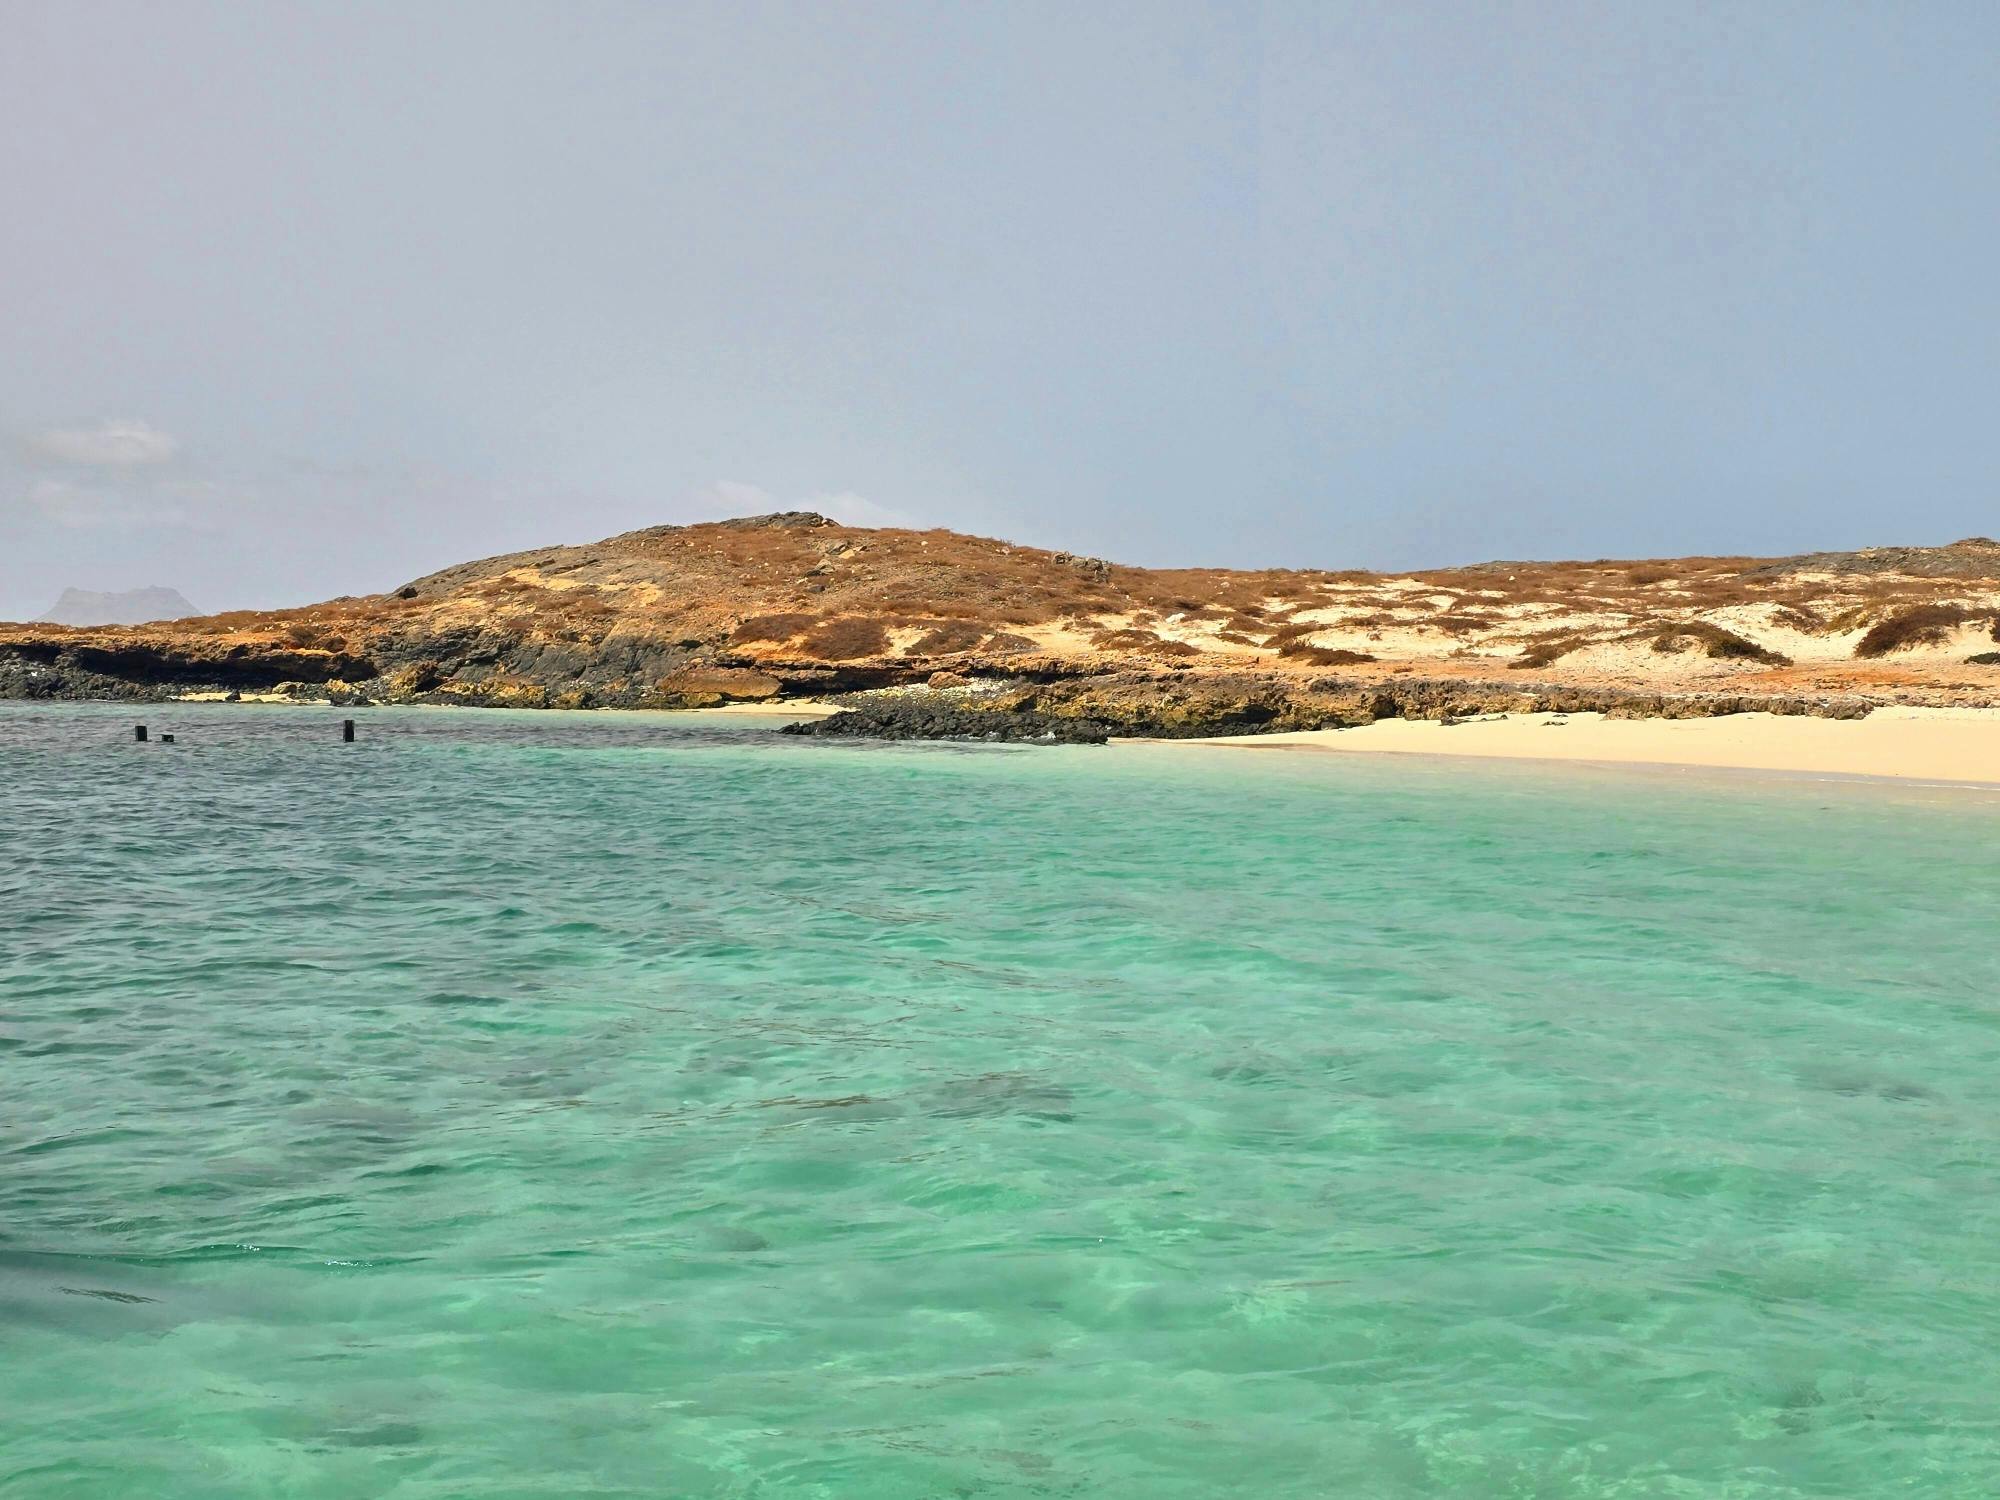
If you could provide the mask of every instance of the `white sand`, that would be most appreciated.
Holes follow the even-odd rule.
[[[1751,714],[1698,719],[1608,719],[1598,714],[1537,714],[1494,716],[1454,724],[1394,719],[1350,729],[1226,737],[1184,743],[1302,751],[1398,753],[1610,763],[1670,765],[1895,778],[2000,785],[2000,709],[1884,708],[1859,721]]]

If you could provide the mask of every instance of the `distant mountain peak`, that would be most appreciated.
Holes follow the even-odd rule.
[[[103,592],[66,587],[54,606],[38,618],[37,622],[81,626],[137,624],[195,616],[202,613],[174,588],[155,586],[122,591]]]

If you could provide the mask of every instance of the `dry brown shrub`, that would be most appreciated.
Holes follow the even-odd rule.
[[[880,619],[861,616],[847,616],[823,622],[803,637],[800,644],[804,651],[828,660],[848,660],[882,654],[889,648],[885,626]]]
[[[1008,654],[1041,649],[1038,643],[1029,637],[1007,632],[995,632],[987,637],[982,644],[982,649],[995,654]]]
[[[789,640],[814,624],[817,617],[809,613],[791,612],[771,614],[746,618],[736,627],[732,639],[737,642],[780,642]]]
[[[292,645],[306,649],[337,651],[345,648],[345,639],[317,621],[293,621],[284,626],[282,633],[284,639]]]
[[[1893,652],[1924,646],[1946,645],[1954,628],[1986,615],[1987,611],[1964,606],[1932,603],[1904,609],[1875,625],[1856,644],[1854,653],[1857,658],[1878,658]],[[1996,615],[1994,629],[2000,632],[2000,615]]]
[[[1092,643],[1100,649],[1141,651],[1153,654],[1176,656],[1199,655],[1198,649],[1184,642],[1167,639],[1149,631],[1133,628],[1119,630],[1102,632],[1092,638]]]
[[[1280,647],[1277,654],[1283,658],[1317,666],[1345,665],[1372,662],[1379,659],[1371,654],[1344,648],[1323,648],[1295,641]]]
[[[1264,643],[1267,647],[1282,648],[1289,644],[1303,640],[1329,627],[1317,622],[1295,622],[1277,627],[1268,634]]]
[[[960,653],[976,649],[988,634],[983,626],[967,620],[940,621],[930,622],[930,628],[907,648],[910,653],[923,655]]]
[[[1537,669],[1547,666],[1590,643],[1586,638],[1578,635],[1571,635],[1557,639],[1540,642],[1529,647],[1518,657],[1507,664],[1509,670]]]
[[[1645,587],[1666,581],[1674,576],[1671,570],[1663,567],[1644,566],[1633,568],[1627,571],[1624,576],[1626,582],[1636,587]]]
[[[277,617],[271,611],[228,611],[222,614],[201,618],[194,628],[202,635],[216,636],[269,628],[277,622]]]
[[[336,600],[319,607],[320,611],[346,622],[367,624],[404,616],[423,609],[424,605],[413,594],[406,596],[400,594]]]
[[[1697,578],[1688,580],[1683,587],[1681,598],[1675,601],[1676,606],[1699,610],[1716,609],[1746,604],[1764,602],[1767,596],[1759,592],[1756,586],[1731,578]]]
[[[1671,654],[1699,646],[1710,659],[1751,660],[1774,666],[1791,665],[1791,659],[1742,636],[1707,622],[1692,621],[1668,626],[1652,635],[1652,648],[1656,653]]]

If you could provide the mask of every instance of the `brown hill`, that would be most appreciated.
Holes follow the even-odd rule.
[[[1732,705],[1851,712],[1874,702],[1990,704],[2000,700],[2000,669],[1974,661],[2000,639],[2000,547],[1989,541],[1796,557],[1490,564],[1401,575],[1310,570],[1145,569],[956,533],[843,527],[808,512],[628,532],[591,545],[542,548],[453,566],[388,593],[281,611],[230,613],[134,627],[0,626],[0,696],[61,697],[281,691],[299,697],[566,707],[667,707],[938,683],[981,705],[1103,712],[1120,724],[1183,729],[1300,722],[1311,713],[1454,712],[1545,703],[1651,712],[1716,712]]]

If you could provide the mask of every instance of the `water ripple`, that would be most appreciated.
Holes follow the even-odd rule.
[[[1819,1497],[2000,1492],[2000,1442],[1984,1394],[2000,1377],[1999,812],[1938,793],[1207,752],[802,746],[754,727],[668,719],[365,711],[361,744],[340,746],[316,710],[148,706],[178,746],[133,747],[130,708],[0,706],[0,1412],[0,1490],[14,1496],[1002,1496]]]

